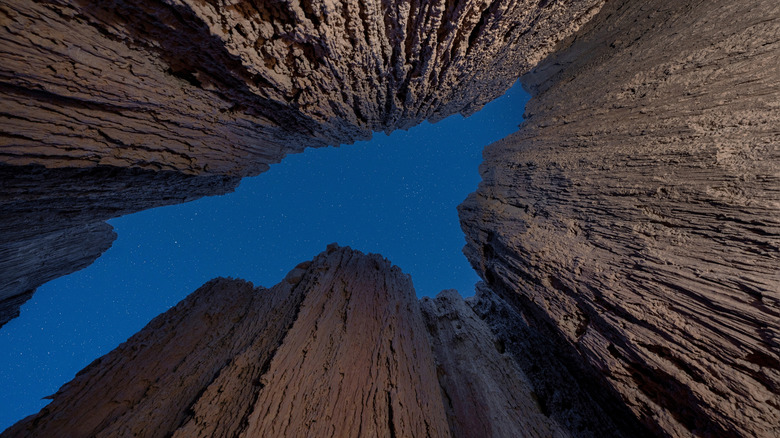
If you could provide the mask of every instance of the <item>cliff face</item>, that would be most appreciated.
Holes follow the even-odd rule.
[[[603,380],[645,424],[661,436],[777,436],[780,413],[780,141],[777,130],[780,119],[780,6],[772,1],[731,2],[727,1],[656,2],[611,1],[578,35],[520,80],[533,93],[521,131],[485,149],[481,186],[459,209],[468,242],[465,252],[487,283],[549,338],[557,356],[573,358]]]
[[[279,284],[267,290],[239,280],[217,279],[209,282],[109,354],[95,361],[55,394],[50,405],[7,430],[2,437],[19,436],[65,437],[80,436],[216,437],[309,436],[450,436],[427,333],[409,277],[380,257],[333,246],[312,261],[300,264]]]
[[[0,230],[0,265],[23,264],[13,249],[23,244],[31,253],[46,254],[47,239],[28,240],[26,231],[36,235],[56,229],[68,241],[99,221],[140,210],[228,192],[237,185],[240,177],[260,173],[290,153],[300,152],[306,147],[336,145],[370,137],[373,131],[391,131],[457,113],[470,114],[504,92],[515,80],[597,12],[604,0],[557,1],[419,0],[408,2],[378,1],[300,1],[256,2],[55,0],[43,2],[12,0],[0,4],[0,103],[0,184],[0,212],[15,219]],[[6,283],[25,286],[0,291],[0,301],[29,292],[42,283],[86,265],[110,244],[111,234],[102,233],[98,246],[74,245],[68,257],[85,261],[68,267],[56,259],[44,262],[46,272],[24,271],[25,280]],[[45,172],[45,183],[9,190]]]

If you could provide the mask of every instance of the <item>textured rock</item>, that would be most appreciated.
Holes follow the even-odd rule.
[[[6,430],[1,436],[71,437],[76,436],[218,437],[359,436],[450,436],[428,337],[409,277],[380,257],[333,246],[312,261],[300,264],[278,285],[268,291],[239,280],[213,279],[106,356],[96,360],[56,393],[50,406]]]
[[[534,320],[559,357],[571,357],[607,381],[639,419],[660,436],[780,436],[780,138],[780,6],[776,1],[651,1],[645,2],[613,1],[561,49],[520,80],[533,93],[521,131],[486,148],[480,188],[459,208],[468,243],[465,252],[489,285],[527,319]]]
[[[421,306],[431,338],[431,343],[436,363],[452,437],[564,437],[573,436],[543,412],[528,379],[505,349],[504,343],[494,336],[489,326],[478,317],[455,290],[448,290],[440,293],[435,299],[425,298],[421,299]]]
[[[203,196],[228,192],[239,183],[239,177],[185,175],[174,171],[153,171],[144,169],[101,166],[90,168],[62,168],[48,169],[40,165],[18,166],[0,165],[0,263],[0,325],[19,314],[19,306],[26,300],[19,300],[21,296],[29,297],[38,286],[53,279],[86,267],[110,247],[116,236],[109,225],[100,221],[147,208],[189,201]]]
[[[27,231],[37,234],[56,228],[71,242],[84,226],[130,212],[233,190],[239,177],[258,174],[287,155],[311,147],[342,144],[368,138],[375,131],[391,131],[457,113],[470,114],[508,89],[522,71],[526,71],[598,11],[604,0],[561,1],[507,0],[324,1],[226,2],[190,0],[154,1],[53,0],[44,2],[8,0],[0,6],[0,160],[3,187],[42,173],[38,166],[47,167],[46,180],[54,190],[33,187],[23,192],[0,191],[0,210],[24,218],[32,214],[35,225],[0,229],[0,241],[17,247]],[[49,271],[24,274],[38,283],[70,272],[52,260]],[[47,241],[25,240],[29,252],[45,254]],[[77,244],[72,252],[97,257],[100,252]],[[144,186],[148,178],[166,184]],[[58,200],[51,204],[40,204],[42,199]],[[205,181],[184,175],[205,176]],[[15,208],[26,204],[31,211]],[[10,259],[1,264],[24,262]]]
[[[626,407],[616,392],[610,391],[600,375],[584,365],[576,352],[549,336],[549,330],[545,323],[526,312],[518,311],[520,307],[512,295],[508,301],[500,297],[483,283],[479,283],[475,295],[466,300],[467,304],[489,328],[496,342],[514,362],[529,383],[533,396],[542,413],[550,418],[557,426],[571,436],[582,437],[621,437],[636,438],[652,435]]]
[[[106,250],[110,247],[116,236],[111,226],[105,223],[100,223],[49,232],[13,241],[0,242],[0,327],[13,318],[19,315],[19,307],[31,297],[33,292],[39,285],[65,274],[81,269],[89,265]],[[73,251],[79,247],[82,251]]]
[[[344,143],[367,138],[373,132],[409,127],[428,119],[436,120],[456,112],[470,113],[507,90],[517,77],[549,53],[557,42],[575,30],[597,11],[603,0],[535,2],[471,0],[457,3],[443,0],[403,2],[355,1],[204,2],[200,1],[55,1],[40,3],[11,0],[2,7],[3,66],[0,72],[3,112],[0,122],[2,162],[13,164],[42,164],[48,167],[90,167],[100,165],[176,170],[199,174],[255,174],[286,155],[309,146]]]

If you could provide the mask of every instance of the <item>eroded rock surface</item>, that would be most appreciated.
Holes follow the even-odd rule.
[[[486,148],[480,188],[459,208],[468,243],[465,252],[489,286],[540,327],[562,358],[567,352],[606,380],[634,413],[659,436],[780,436],[780,201],[780,35],[780,5],[773,1],[653,1],[646,2],[612,1],[562,49],[520,80],[534,93],[521,131]]]
[[[309,146],[336,145],[369,137],[373,131],[391,131],[460,112],[469,114],[507,90],[521,72],[529,69],[598,10],[603,0],[586,0],[575,2],[417,0],[412,2],[354,1],[207,2],[197,1],[53,1],[41,3],[11,0],[1,7],[4,66],[0,70],[3,115],[0,119],[1,161],[10,164],[42,164],[48,167],[79,167],[101,165],[175,170],[194,173],[253,175],[287,154]]]
[[[233,190],[241,177],[258,174],[287,155],[311,147],[348,143],[370,137],[372,132],[408,128],[428,119],[434,121],[455,113],[470,114],[508,89],[522,71],[526,71],[598,11],[604,0],[555,1],[509,0],[322,1],[228,2],[188,0],[163,1],[153,0],[56,0],[41,2],[10,0],[0,5],[0,164],[9,165],[1,171],[0,210],[21,219],[25,226],[0,230],[0,242],[19,242],[24,231],[44,232],[37,227],[52,227],[76,235],[83,226],[131,212]],[[27,187],[25,192],[10,192],[4,188],[39,172],[36,166],[46,166],[49,185]],[[47,272],[30,272],[25,275],[39,283],[72,271],[55,262],[45,262]],[[136,200],[137,191],[151,175],[139,171],[162,173],[153,180],[169,179],[163,188],[151,183]],[[45,254],[47,241],[26,241],[30,252]],[[74,177],[75,169],[91,169],[103,179]],[[101,254],[97,251],[76,244],[72,252]],[[29,291],[21,289],[8,292],[12,297]],[[31,211],[15,208],[32,202]],[[61,201],[42,205],[44,197]],[[208,177],[207,183],[185,175]],[[24,262],[7,258],[1,264]],[[40,222],[41,207],[46,213]]]
[[[0,242],[0,327],[18,315],[20,306],[30,298],[37,287],[66,273],[81,269],[89,265],[112,245],[116,235],[111,226],[103,222],[61,230],[40,233],[25,239],[12,241]],[[81,247],[80,251],[73,250]]]
[[[96,360],[55,394],[50,405],[5,431],[2,436],[71,437],[75,436],[220,437],[398,436],[445,437],[450,435],[429,341],[410,278],[383,258],[333,246],[312,261],[300,264],[281,283],[267,290],[240,280],[213,279],[106,356]]]
[[[421,306],[431,338],[443,398],[446,408],[452,436],[465,438],[504,437],[558,437],[585,436],[581,433],[574,435],[564,429],[544,412],[528,379],[510,355],[506,351],[504,343],[492,333],[490,328],[466,303],[456,290],[448,290],[440,293],[435,299],[421,298]]]

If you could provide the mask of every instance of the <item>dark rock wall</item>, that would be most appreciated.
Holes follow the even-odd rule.
[[[86,168],[47,168],[41,165],[12,166],[0,164],[0,326],[19,314],[20,297],[30,297],[35,289],[43,283],[86,267],[110,247],[116,236],[111,226],[102,221],[142,209],[190,201],[204,196],[230,192],[240,181],[239,177],[186,175],[175,171],[153,171],[148,169],[101,166]]]
[[[362,1],[267,1],[52,0],[40,2],[9,0],[0,5],[0,166],[0,212],[18,219],[0,225],[0,241],[12,248],[23,244],[38,254],[47,254],[47,239],[29,240],[24,234],[58,229],[71,242],[84,226],[135,211],[231,191],[243,176],[259,174],[288,154],[301,152],[304,148],[343,144],[369,138],[373,132],[405,129],[426,120],[435,121],[455,113],[470,114],[508,89],[517,77],[553,50],[556,43],[572,33],[597,12],[604,0],[554,1],[467,0]],[[84,262],[67,266],[54,260],[43,263],[45,272],[27,271],[25,288],[0,292],[0,320],[6,320],[18,310],[5,299],[27,293],[44,282],[84,266]],[[76,244],[71,251],[97,258],[110,242],[106,234],[98,249]],[[24,264],[11,249],[0,248],[0,265]],[[45,183],[10,191],[42,173],[37,166],[46,167]]]
[[[64,274],[86,267],[110,247],[116,236],[111,226],[103,222],[99,222],[65,229],[39,233],[31,237],[12,241],[0,242],[0,327],[18,315],[20,306],[30,298],[37,287]],[[78,252],[73,250],[80,247]]]
[[[627,408],[615,391],[610,390],[603,377],[586,366],[574,349],[550,335],[550,326],[545,320],[526,310],[522,302],[523,298],[510,294],[508,300],[501,298],[500,294],[490,289],[483,283],[478,283],[475,295],[465,300],[467,304],[489,329],[504,355],[511,357],[517,369],[522,373],[541,412],[569,434],[576,437],[623,437],[638,438],[652,435]]]
[[[383,258],[333,246],[312,261],[299,264],[281,283],[267,290],[240,280],[213,279],[106,356],[98,359],[52,396],[53,401],[38,414],[25,419],[5,431],[1,437],[30,436],[46,437],[115,436],[177,437],[295,437],[328,436],[444,437],[450,436],[427,333],[410,278]]]
[[[640,420],[661,436],[776,436],[780,434],[780,177],[780,62],[780,5],[773,1],[653,1],[645,2],[611,1],[572,40],[520,80],[533,93],[521,131],[486,148],[480,188],[459,208],[468,243],[465,252],[489,286],[530,317],[538,319],[562,357],[570,349],[589,368],[604,378]]]

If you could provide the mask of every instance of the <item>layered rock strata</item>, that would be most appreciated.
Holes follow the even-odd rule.
[[[106,356],[96,360],[56,393],[49,406],[5,431],[2,436],[72,437],[77,436],[218,437],[395,436],[444,437],[450,435],[426,328],[409,277],[380,257],[333,246],[310,262],[299,264],[281,283],[270,289],[257,288],[242,280],[213,279]]]
[[[25,231],[40,232],[39,227],[53,227],[65,234],[79,234],[85,226],[125,213],[231,191],[243,176],[256,175],[286,156],[309,147],[336,145],[370,137],[373,131],[391,131],[457,113],[470,114],[505,91],[515,80],[597,12],[604,0],[555,1],[421,0],[402,2],[372,0],[252,2],[54,0],[42,2],[12,0],[0,4],[0,164],[4,164],[0,210],[20,218],[24,226],[0,230],[0,241],[18,247]],[[0,301],[29,291],[44,281],[75,270],[53,261],[45,263],[47,272],[25,272],[29,288],[1,292]],[[9,193],[5,188],[40,172],[36,166],[44,166],[51,187],[28,187],[23,193]],[[137,175],[141,170],[161,174],[151,179],[168,179],[163,189],[151,184],[136,201],[132,191],[151,174]],[[58,199],[39,222],[40,203],[28,211],[16,208],[45,198]],[[28,252],[46,253],[46,240],[24,242]],[[72,178],[77,169],[87,169],[103,179]],[[102,252],[77,244],[71,251],[96,257]],[[1,264],[25,264],[3,248]],[[72,216],[82,216],[72,227]],[[104,233],[101,248],[109,243]],[[208,178],[205,182],[185,175]]]
[[[647,2],[613,1],[560,50],[520,79],[533,94],[520,131],[486,148],[480,187],[459,209],[468,242],[465,252],[488,285],[547,337],[557,357],[570,357],[618,395],[635,416],[660,436],[780,436],[780,174],[780,5],[771,0],[678,2],[655,0]]]

